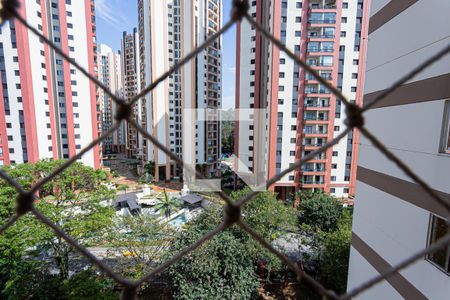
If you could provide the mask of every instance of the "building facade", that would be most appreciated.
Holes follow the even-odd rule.
[[[138,94],[137,93],[140,89],[140,68],[139,45],[139,36],[136,28],[134,28],[132,33],[123,32],[123,37],[121,42],[122,68],[123,95],[125,100],[128,101]],[[135,128],[127,123],[126,128],[125,142],[126,148],[126,156],[133,158],[142,159],[142,137],[140,136]],[[142,113],[140,102],[138,102],[134,106],[132,112],[134,120],[140,123],[140,118]]]
[[[98,136],[98,121],[100,116],[97,109],[95,85],[42,41],[14,19],[2,25],[0,37],[0,58],[1,86],[0,117],[0,164],[8,164],[28,162],[34,162],[40,159],[58,159],[69,158]],[[20,13],[30,24],[52,40],[59,47],[92,73],[95,74],[96,54],[94,0],[75,1],[43,1],[20,1]],[[97,145],[80,159],[83,163],[98,168],[101,163],[100,149]]]
[[[236,100],[237,116],[240,120],[236,126],[236,136],[235,151],[240,163],[236,166],[239,175],[245,177],[250,173],[273,177],[303,157],[331,140],[345,130],[346,113],[343,104],[331,92],[296,64],[282,51],[268,41],[247,22],[243,22],[237,27]],[[350,101],[359,105],[362,103],[362,92],[364,63],[365,35],[367,30],[365,14],[368,8],[368,1],[316,0],[299,1],[289,0],[277,0],[265,1],[250,1],[250,12],[252,16],[290,49],[311,66],[333,85],[338,87]],[[339,143],[314,159],[303,165],[302,169],[291,172],[271,187],[283,198],[299,190],[323,190],[339,197],[346,197],[355,193],[355,180],[357,153],[358,133],[352,131]],[[261,117],[268,119],[261,125]]]
[[[212,44],[161,83],[141,100],[142,114],[141,122],[145,129],[186,163],[196,167],[208,176],[216,176],[218,171],[218,159],[220,155],[220,128],[217,109],[221,108],[221,40],[219,39]],[[219,30],[222,22],[222,5],[220,0],[138,0],[141,68],[141,86],[143,87],[150,84],[195,48],[200,45],[211,35]],[[143,144],[145,160],[155,162],[155,177],[160,180],[181,176],[183,171],[165,154],[144,138]]]
[[[109,90],[120,97],[122,97],[123,90],[122,83],[123,83],[122,72],[121,53],[114,53],[110,47],[104,44],[99,44],[98,47],[97,59],[98,67],[98,78]],[[103,89],[99,88],[97,89],[98,97],[98,101],[102,115],[101,131],[105,132],[109,130],[114,122],[115,115],[117,111],[117,104],[105,93]],[[110,136],[105,139],[102,144],[102,148],[103,154],[120,153],[125,153],[125,143],[126,125],[124,121],[119,128]]]
[[[405,260],[450,232],[446,222],[449,213],[393,163],[384,156],[365,138],[361,136],[357,180],[357,201],[354,208],[353,231],[348,286],[350,290]],[[450,138],[449,134],[450,94],[450,56],[448,55],[428,67],[394,92],[365,112],[366,126],[383,144],[435,190],[441,198],[450,203]],[[400,1],[393,1],[371,0],[368,52],[364,102],[368,105],[378,95],[412,70],[449,45],[450,41],[450,21],[447,13],[450,9],[450,2],[445,0]],[[353,299],[450,299],[450,246],[428,255],[371,288]]]

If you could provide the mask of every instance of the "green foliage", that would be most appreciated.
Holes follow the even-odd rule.
[[[147,173],[143,174],[140,178],[139,176],[138,183],[141,184],[146,184],[150,183],[154,181],[154,176],[149,173]]]
[[[119,294],[113,291],[114,285],[114,281],[108,277],[100,275],[96,275],[92,270],[89,270],[78,273],[69,280],[65,282],[62,288],[65,299],[71,300],[84,299],[88,300],[91,299],[93,300],[96,299],[108,300],[119,299]]]
[[[7,299],[13,300],[26,299],[62,299],[66,300],[87,299],[101,299],[106,300],[119,299],[119,294],[113,291],[114,285],[112,280],[101,275],[95,274],[92,270],[83,271],[79,273],[67,280],[65,280],[59,276],[52,275],[45,271],[37,268],[36,265],[28,264],[20,269],[15,269],[19,273],[15,273],[13,278],[9,281],[2,292],[2,296]]]
[[[342,213],[342,204],[334,197],[319,191],[315,192],[311,192],[299,192],[300,200],[300,204],[298,208],[300,211],[300,223],[308,224],[315,229],[319,229],[325,231],[331,231],[337,228],[339,219]]]
[[[255,295],[259,282],[255,272],[255,268],[258,262],[265,261],[269,270],[278,269],[286,267],[278,259],[236,225],[220,233],[193,252],[182,258],[179,262],[169,269],[169,276],[176,299],[248,299]],[[250,226],[259,232],[267,241],[273,241],[285,234],[286,230],[295,229],[297,217],[296,211],[291,207],[285,205],[276,199],[275,194],[268,192],[262,192],[242,208],[243,220]],[[211,206],[198,217],[186,225],[186,229],[175,242],[171,250],[172,256],[196,241],[205,234],[211,231],[221,224],[223,217],[223,209]],[[249,193],[250,188],[232,193],[232,199],[237,199]]]
[[[286,205],[281,201],[276,198],[276,194],[269,192],[260,192],[242,207],[242,212],[244,221],[266,239],[272,241],[276,239],[286,231],[295,229],[297,222],[297,212],[290,206]],[[234,200],[237,200],[251,192],[251,188],[246,188],[232,193],[231,196]]]
[[[236,228],[231,228],[219,234],[183,258],[169,269],[169,277],[175,299],[249,299],[254,294],[259,283],[253,269],[254,261],[249,249],[249,237]],[[173,255],[195,242],[202,236],[216,227],[221,221],[222,212],[218,209],[212,208],[207,210],[187,226],[187,230],[182,233],[172,246],[171,251]]]
[[[155,212],[157,212],[162,211],[167,219],[170,217],[171,213],[177,210],[181,207],[181,204],[179,200],[174,197],[169,196],[169,195],[164,188],[162,196],[159,197],[159,201],[161,202],[154,206]]]
[[[234,152],[235,132],[235,121],[227,121],[230,120],[234,120],[235,116],[234,115],[234,111],[230,110],[228,111],[223,111],[222,114],[224,121],[221,122],[221,137],[222,153],[232,153]]]
[[[254,273],[252,259],[243,251],[241,242],[237,239],[229,232],[224,232],[214,238],[186,257],[182,258],[181,261],[171,268],[169,272],[174,289],[174,297],[177,299],[249,299],[254,294],[259,283]],[[201,236],[193,236],[191,237],[186,237],[177,244],[180,251],[182,246],[186,247]]]
[[[114,211],[109,202],[113,195],[106,187],[101,184],[105,179],[105,171],[97,171],[80,163],[76,162],[41,187],[38,192],[35,204],[36,208],[58,225],[67,233],[84,246],[89,246],[110,227],[110,221]],[[69,255],[73,252],[73,248],[64,242],[63,238],[56,237],[52,230],[28,214],[23,216],[12,226],[0,236],[0,276],[2,289],[13,290],[18,278],[23,278],[21,270],[29,268],[29,264],[38,263],[34,257],[45,253],[51,256],[59,270],[60,279],[68,279]],[[19,181],[21,185],[28,189],[35,183],[48,175],[65,162],[61,160],[44,160],[33,164],[29,163],[3,167],[3,170],[15,179]],[[14,213],[16,193],[5,181],[0,180],[0,224],[6,222]]]
[[[153,177],[155,176],[155,162],[153,161],[151,161],[146,164],[145,164],[144,168],[145,172],[149,174]]]
[[[129,186],[125,184],[120,184],[122,185],[118,185],[116,189],[118,190],[116,191],[125,191],[130,188]]]
[[[349,210],[345,209],[338,223],[337,230],[330,232],[324,232],[320,234],[320,241],[323,246],[320,257],[319,274],[323,283],[328,287],[340,293],[344,293],[346,289],[349,263],[349,259],[350,249],[352,230],[351,226],[352,222],[352,216]]]
[[[116,218],[114,225],[106,236],[105,241],[111,246],[109,252],[110,256],[118,256],[123,258],[117,261],[114,268],[124,276],[136,279],[140,278],[144,275],[153,270],[155,266],[162,262],[161,258],[165,255],[175,236],[175,232],[173,228],[165,222],[161,222],[150,216],[142,215],[136,216],[125,216]],[[126,253],[128,257],[123,257]]]

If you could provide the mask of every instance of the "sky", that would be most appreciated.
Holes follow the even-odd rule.
[[[120,42],[123,31],[132,32],[133,28],[137,26],[137,0],[96,0],[96,13],[97,39],[98,43],[102,43],[108,45],[115,51],[120,50]],[[236,26],[234,25],[227,33],[222,36],[222,104],[223,109],[235,108],[235,89],[236,41]],[[230,19],[230,15],[232,0],[223,0],[223,23],[225,23]]]

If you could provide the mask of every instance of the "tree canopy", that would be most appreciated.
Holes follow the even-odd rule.
[[[38,191],[35,203],[36,208],[58,225],[68,234],[84,246],[88,246],[104,233],[110,225],[111,217],[115,214],[110,202],[113,195],[103,183],[107,178],[106,172],[88,167],[79,162],[75,162],[52,180],[42,186]],[[1,284],[4,288],[19,280],[16,276],[23,275],[20,270],[42,262],[42,256],[49,256],[58,269],[60,278],[67,279],[69,274],[69,254],[75,250],[61,238],[55,235],[53,231],[30,214],[23,216],[5,232],[0,235],[0,272]],[[43,160],[33,164],[29,163],[6,166],[2,170],[19,182],[25,189],[29,189],[32,185],[48,175],[65,161],[59,160]],[[0,224],[5,222],[14,214],[15,200],[18,194],[4,180],[0,180]],[[23,257],[30,258],[25,261]]]
[[[174,293],[175,299],[248,299],[255,295],[260,279],[256,274],[257,263],[263,261],[269,270],[286,267],[278,259],[236,225],[220,233],[188,255],[183,258],[169,269],[169,276]],[[242,208],[243,220],[250,226],[259,232],[267,241],[273,241],[295,227],[297,218],[295,210],[276,199],[276,194],[269,192],[262,192]],[[174,245],[171,249],[171,255],[174,255],[220,225],[223,218],[223,209],[212,205],[198,217],[186,225],[186,228],[175,241]],[[231,194],[233,199],[237,199],[250,192],[249,188]]]
[[[300,211],[300,222],[311,226],[315,229],[320,229],[324,231],[329,231],[337,229],[339,219],[342,213],[342,204],[334,197],[321,191],[312,192],[306,191],[308,192],[300,192],[300,204],[298,208]]]

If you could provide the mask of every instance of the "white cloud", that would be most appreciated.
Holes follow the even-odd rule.
[[[129,27],[129,23],[126,17],[123,13],[123,11],[120,7],[120,1],[116,0],[97,0],[95,4],[96,6],[96,13],[98,17],[102,19],[110,25],[121,31],[125,28]]]

